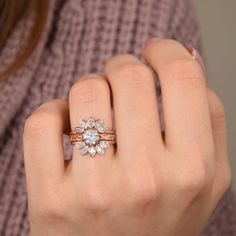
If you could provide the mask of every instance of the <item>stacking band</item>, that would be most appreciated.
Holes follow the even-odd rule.
[[[70,143],[80,150],[82,155],[88,154],[92,157],[94,157],[96,153],[103,155],[105,151],[105,149],[111,145],[116,143],[116,137],[115,132],[107,128],[104,128],[102,120],[100,119],[95,120],[93,117],[89,117],[87,121],[82,119],[80,119],[80,125],[79,127],[75,127],[69,134],[70,138]]]

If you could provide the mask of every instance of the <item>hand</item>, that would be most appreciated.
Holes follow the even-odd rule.
[[[116,55],[105,64],[104,77],[94,74],[86,75],[71,88],[69,95],[69,101],[55,100],[43,104],[27,119],[24,134],[24,153],[27,182],[30,224],[32,236],[92,236],[96,235],[107,236],[194,236],[200,233],[216,205],[230,184],[231,177],[227,154],[225,119],[222,103],[206,85],[203,73],[199,65],[181,44],[172,40],[154,40],[147,44],[143,50],[144,57],[159,76],[162,90],[165,127],[165,139],[161,135],[153,75],[146,65],[131,55]],[[73,160],[64,162],[62,134],[79,125],[79,119],[91,116],[103,119],[106,126],[112,127],[112,108],[114,112],[117,146],[110,146],[103,156],[90,157],[81,155],[79,149],[73,148]]]

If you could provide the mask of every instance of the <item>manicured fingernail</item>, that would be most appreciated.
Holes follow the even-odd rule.
[[[158,37],[155,37],[148,39],[144,45],[144,47],[145,47],[151,43],[154,42],[161,40],[163,38]]]
[[[196,49],[192,47],[187,47],[187,49],[195,60],[198,62],[202,69],[205,76],[206,76],[206,68],[204,64],[204,62],[200,54],[197,49]]]

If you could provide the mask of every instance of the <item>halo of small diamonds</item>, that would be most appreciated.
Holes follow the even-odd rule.
[[[79,149],[82,155],[90,154],[90,157],[95,157],[96,153],[102,155],[105,153],[105,149],[110,146],[109,142],[107,140],[103,140],[101,134],[104,134],[108,129],[103,126],[103,121],[100,119],[95,120],[93,117],[89,117],[87,121],[81,118],[79,122],[80,126],[75,128],[75,130],[77,133],[82,135],[82,140],[78,140],[75,144],[75,147]]]

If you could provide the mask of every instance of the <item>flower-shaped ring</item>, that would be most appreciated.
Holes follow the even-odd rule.
[[[71,131],[69,135],[71,144],[75,146],[75,147],[79,149],[82,155],[88,154],[92,157],[94,157],[96,153],[103,155],[105,151],[106,148],[110,146],[110,144],[115,144],[116,140],[114,132],[108,128],[105,128],[101,119],[94,119],[93,117],[89,117],[87,121],[83,119],[80,119],[80,126],[75,128]]]

